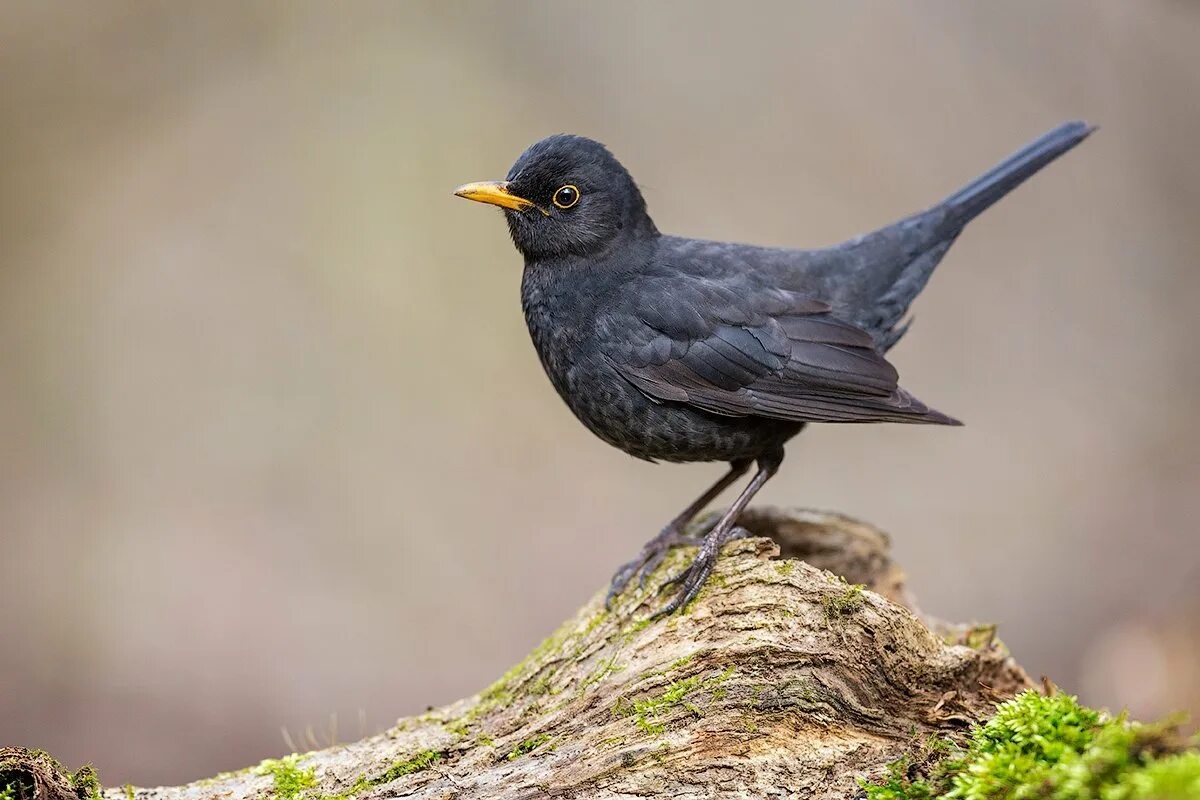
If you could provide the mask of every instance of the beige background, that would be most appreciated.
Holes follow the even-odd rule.
[[[641,181],[662,230],[772,244],[826,245],[932,203],[1045,129],[1074,116],[1101,123],[1101,132],[970,227],[916,306],[917,324],[894,355],[909,389],[969,424],[964,430],[833,426],[804,434],[763,500],[845,510],[888,528],[925,608],[946,618],[994,620],[1023,663],[1094,702],[1154,716],[1174,707],[1200,708],[1200,478],[1196,309],[1200,303],[1200,4],[1180,0],[903,4],[561,3],[26,3],[0,5],[0,744],[44,746],[73,763],[93,759],[106,783],[182,781],[286,751],[281,725],[302,748],[306,725],[324,742],[333,714],[343,741],[484,686],[569,612],[721,469],[641,464],[593,439],[567,412],[540,372],[518,308],[519,263],[498,213],[451,197],[456,183],[501,176],[526,144],[553,131],[583,132],[607,142]]]

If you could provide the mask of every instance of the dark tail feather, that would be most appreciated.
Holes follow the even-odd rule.
[[[879,235],[896,237],[909,256],[904,259],[880,259],[889,269],[877,271],[866,291],[868,302],[858,298],[857,304],[865,308],[855,321],[873,333],[880,351],[885,351],[894,345],[907,329],[907,325],[898,327],[911,302],[923,288],[932,273],[958,235],[969,222],[1046,165],[1083,141],[1096,128],[1080,121],[1063,124],[1034,141],[932,208],[881,231]]]
[[[1084,140],[1096,128],[1082,121],[1075,121],[1064,124],[1040,137],[945,200],[942,205],[950,212],[947,221],[959,229],[1045,166]]]

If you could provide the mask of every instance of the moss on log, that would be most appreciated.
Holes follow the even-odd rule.
[[[656,601],[650,590],[629,589],[608,613],[600,592],[520,663],[480,694],[414,718],[402,719],[389,731],[357,742],[292,756],[178,787],[108,789],[106,800],[181,800],[263,798],[283,800],[371,800],[375,798],[678,798],[759,797],[845,798],[872,792],[874,798],[919,798],[934,759],[929,755],[969,746],[970,737],[1000,704],[1032,686],[989,627],[950,625],[922,616],[905,588],[904,575],[889,557],[887,536],[866,524],[833,514],[765,508],[749,511],[742,522],[754,536],[728,544],[708,586],[683,613],[651,623],[646,620]],[[47,759],[37,798],[64,800],[75,784]],[[686,549],[674,553],[646,585],[655,586],[692,556]]]

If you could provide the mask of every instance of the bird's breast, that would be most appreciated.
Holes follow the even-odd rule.
[[[596,351],[591,322],[594,318],[594,311],[574,293],[569,292],[558,283],[527,271],[522,284],[522,305],[530,335],[544,370],[561,396],[574,409],[572,402],[576,389],[584,383],[602,380],[602,376],[595,374],[595,366],[587,355]]]
[[[753,457],[777,446],[801,427],[797,424],[764,419],[721,417],[685,405],[652,401],[621,375],[604,353],[622,346],[612,324],[600,324],[605,313],[602,293],[581,292],[578,296],[562,296],[527,278],[523,283],[522,299],[528,328],[541,363],[553,386],[577,418],[600,439],[630,454],[643,459],[673,461],[725,461]]]

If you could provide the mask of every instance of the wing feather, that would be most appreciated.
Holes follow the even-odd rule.
[[[679,301],[666,310],[659,304],[637,308],[638,316],[646,327],[647,340],[635,346],[619,348],[628,358],[610,351],[608,358],[625,378],[655,402],[684,403],[717,415],[757,416],[796,421],[847,422],[899,422],[958,424],[952,419],[929,408],[898,386],[898,373],[877,349],[869,332],[833,315],[828,305],[793,292],[767,291],[762,302],[750,310],[738,305],[726,289],[709,284],[691,295],[679,291]]]

